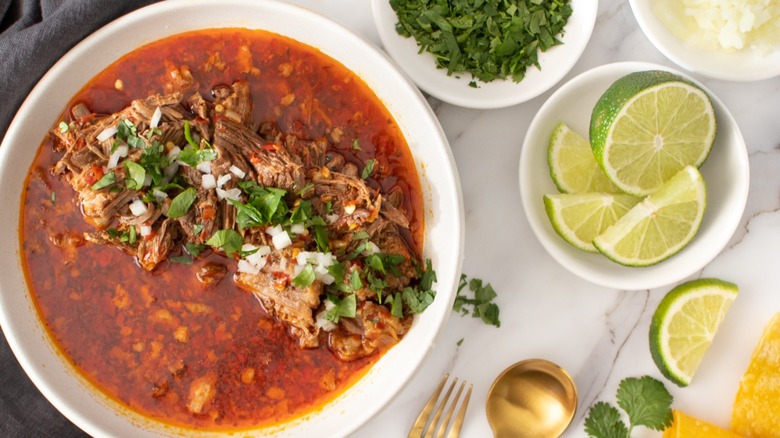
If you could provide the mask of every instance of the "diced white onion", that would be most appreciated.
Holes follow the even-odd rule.
[[[144,182],[143,181],[143,186],[147,187],[151,185],[152,183],[152,177],[150,173],[145,173]]]
[[[233,177],[229,174],[227,174],[220,176],[216,181],[217,187],[223,188],[222,187]]]
[[[266,228],[266,233],[272,237],[284,232],[284,231],[281,225],[277,225],[270,227]]]
[[[335,262],[335,258],[330,252],[326,253],[324,253],[318,252],[316,258],[317,256],[317,263],[322,266],[328,267],[333,265]]]
[[[152,194],[157,201],[159,202],[167,198],[168,194],[165,192],[156,188],[152,190]]]
[[[201,183],[203,188],[206,189],[212,189],[217,187],[217,183],[215,177],[211,174],[203,174]]]
[[[243,170],[234,165],[232,165],[229,170],[233,174],[240,179],[244,178],[246,174]]]
[[[242,273],[245,273],[253,275],[257,275],[260,271],[261,268],[254,265],[246,260],[242,259],[238,261],[237,270]]]
[[[179,146],[173,146],[167,155],[167,158],[169,162],[173,162],[179,155],[181,152],[181,148],[177,147]]]
[[[331,331],[337,328],[337,325],[330,321],[326,319],[327,312],[335,307],[335,304],[330,301],[331,300],[325,299],[323,303],[325,307],[323,311],[319,312],[316,316],[315,321],[315,326],[325,331]]]
[[[148,225],[142,225],[138,228],[140,228],[140,235],[145,237],[146,236],[150,235],[152,231],[152,227]]]
[[[210,174],[211,172],[211,162],[209,161],[203,161],[199,163],[198,163],[196,167],[197,169],[203,173]]]
[[[283,249],[291,245],[292,241],[289,235],[286,231],[282,231],[281,233],[277,234],[272,237],[272,241],[275,248],[279,250]]]
[[[369,256],[374,254],[380,252],[380,250],[378,246],[369,240],[366,245],[366,249],[361,253],[364,256]]]
[[[354,213],[356,209],[356,205],[351,203],[348,204],[344,206],[344,212],[346,215],[350,215]]]
[[[162,116],[161,108],[158,106],[155,110],[150,120],[150,128],[154,129],[158,126]]]
[[[115,135],[118,131],[117,126],[115,125],[106,128],[97,135],[96,138],[99,142],[103,142],[109,139]]]
[[[335,280],[335,279],[331,274],[327,273],[318,278],[323,284],[327,285],[331,285]]]
[[[176,163],[178,162],[173,162],[164,168],[163,171],[164,175],[169,179],[173,178],[173,176],[175,176],[179,169],[179,164]]]
[[[261,245],[258,249],[257,254],[261,255],[262,256],[266,256],[270,254],[271,253],[271,249],[270,246],[265,245]]]
[[[293,233],[299,235],[303,234],[307,230],[306,229],[303,223],[299,223],[291,225],[290,230]]]
[[[125,144],[123,144],[116,147],[114,151],[110,156],[107,165],[108,169],[116,167],[120,159],[126,157],[129,151],[129,147]]]
[[[339,215],[335,214],[329,214],[331,215],[326,215],[325,218],[328,222],[329,224],[333,224],[334,223],[339,219]]]
[[[129,208],[131,212],[134,216],[138,217],[144,214],[148,211],[146,204],[142,200],[135,198],[130,204]]]
[[[227,199],[239,201],[241,196],[241,190],[237,188],[233,188],[228,190],[224,190],[218,187],[216,189],[217,195],[220,200]]]

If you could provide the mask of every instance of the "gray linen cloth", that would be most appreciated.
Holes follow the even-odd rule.
[[[80,41],[105,24],[118,17],[155,1],[149,0],[0,0],[0,138],[4,137],[8,127],[19,107],[39,79],[63,54]],[[4,336],[0,336],[0,437],[76,437],[85,435],[56,410],[40,393],[25,374],[8,346]]]

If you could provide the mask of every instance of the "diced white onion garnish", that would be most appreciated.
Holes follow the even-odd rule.
[[[130,204],[129,208],[131,212],[134,216],[138,217],[144,214],[148,211],[146,204],[142,200],[135,198]]]
[[[326,253],[324,253],[318,252],[316,255],[317,259],[317,263],[322,266],[327,267],[331,266],[336,263],[335,262],[335,258],[330,252]]]
[[[303,223],[299,223],[291,225],[290,230],[291,232],[295,234],[300,235],[304,233],[306,229]]]
[[[145,175],[143,185],[147,187],[151,185],[152,182],[152,178],[151,174],[147,172]]]
[[[173,146],[167,155],[167,158],[169,162],[173,162],[179,155],[181,152],[181,148],[177,147],[179,146]]]
[[[117,126],[115,125],[106,128],[97,135],[96,138],[99,142],[103,142],[109,139],[115,135],[118,131]]]
[[[266,233],[272,237],[281,233],[284,232],[284,231],[281,225],[277,225],[270,227],[266,228]]]
[[[281,233],[277,234],[272,237],[272,241],[275,248],[279,250],[283,249],[291,245],[292,241],[289,235],[286,231],[282,231]]]
[[[140,235],[145,237],[146,236],[150,235],[152,231],[152,227],[148,225],[142,225],[138,228],[140,228]]]
[[[263,245],[259,247],[257,253],[258,254],[261,256],[266,256],[270,254],[271,253],[271,249],[270,246],[264,245]]]
[[[164,175],[169,179],[171,179],[175,176],[179,169],[179,164],[176,163],[178,162],[174,162],[165,167],[163,170]]]
[[[203,173],[210,174],[211,172],[211,162],[209,161],[203,161],[199,163],[198,163],[196,167],[197,169]]]
[[[238,260],[237,269],[240,273],[245,273],[253,275],[257,275],[260,271],[261,268],[254,265],[245,259]]]
[[[366,249],[361,253],[364,256],[369,256],[374,254],[380,252],[380,250],[378,246],[369,240],[366,245]]]
[[[305,267],[308,264],[312,266],[315,274],[315,279],[318,280],[327,285],[332,284],[334,280],[334,278],[326,268],[334,264],[334,258],[331,253],[311,252],[302,251],[298,253],[296,260],[297,264],[294,271],[295,275],[296,275],[302,271]]]
[[[222,189],[218,187],[216,189],[217,195],[220,200],[227,199],[232,200],[239,201],[241,196],[241,190],[238,188],[234,188],[226,190]]]
[[[129,147],[125,144],[123,144],[116,147],[114,151],[110,156],[107,165],[108,169],[116,167],[120,159],[126,157],[129,151]]]
[[[356,209],[356,205],[351,203],[348,204],[344,206],[344,212],[346,215],[350,215],[354,213]]]
[[[244,178],[246,174],[243,170],[234,165],[232,165],[229,170],[233,174],[240,179]]]
[[[203,188],[206,189],[212,189],[217,187],[217,183],[215,177],[211,174],[203,174],[201,183]]]
[[[335,279],[331,274],[327,273],[318,278],[323,284],[327,285],[331,285],[335,280]]]
[[[333,224],[334,223],[339,219],[339,215],[335,214],[329,214],[331,215],[326,215],[325,218],[328,222],[329,224]]]
[[[161,108],[158,106],[155,110],[150,120],[150,124],[149,125],[151,129],[157,128],[161,119],[162,115]]]
[[[167,198],[168,194],[165,192],[156,188],[152,190],[152,195],[154,196],[155,200],[159,202]]]
[[[315,326],[320,328],[325,331],[333,331],[338,326],[325,318],[328,312],[335,307],[335,304],[330,301],[331,300],[325,299],[323,303],[325,307],[323,311],[319,312],[316,316],[315,322]]]
[[[227,174],[220,176],[216,181],[217,187],[223,188],[222,187],[233,177],[229,174]]]

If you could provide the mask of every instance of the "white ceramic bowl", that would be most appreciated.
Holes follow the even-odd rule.
[[[342,436],[354,430],[379,411],[402,387],[418,368],[451,311],[463,256],[464,224],[461,192],[454,162],[444,133],[420,92],[400,73],[383,53],[345,28],[304,9],[276,2],[243,0],[173,0],[156,4],[123,17],[102,28],[71,50],[45,75],[26,100],[11,125],[0,149],[0,231],[6,245],[0,259],[0,323],[12,349],[24,369],[41,392],[70,420],[91,435],[144,437],[185,433],[153,422],[118,406],[81,379],[55,349],[39,320],[21,270],[19,234],[19,211],[25,177],[39,144],[71,97],[92,77],[122,55],[146,43],[180,32],[202,28],[233,27],[259,28],[285,35],[315,47],[343,64],[363,79],[386,105],[406,136],[420,175],[425,205],[425,230],[424,257],[431,258],[438,277],[436,301],[415,321],[411,331],[351,388],[321,410],[286,425],[279,430],[264,430],[256,433],[285,437]]]
[[[598,0],[571,0],[572,14],[564,28],[564,33],[560,39],[563,43],[539,54],[540,70],[535,67],[529,67],[523,80],[518,83],[508,80],[496,80],[488,83],[478,82],[479,88],[468,86],[472,79],[469,74],[447,76],[446,70],[436,68],[434,56],[427,52],[419,53],[419,49],[414,38],[405,38],[396,33],[395,26],[398,21],[396,13],[391,7],[388,0],[372,0],[372,8],[375,22],[384,48],[400,66],[423,91],[443,101],[463,107],[485,109],[506,107],[527,101],[547,91],[561,80],[571,69],[579,59],[588,43],[597,16]]]
[[[776,51],[770,55],[762,57],[747,49],[732,52],[700,50],[692,47],[669,31],[653,12],[653,0],[630,0],[631,9],[641,29],[654,46],[665,56],[683,69],[715,79],[734,81],[754,81],[766,79],[780,75],[780,51]]]
[[[532,121],[526,134],[521,153],[519,174],[522,203],[532,230],[549,254],[565,268],[586,280],[611,288],[629,290],[649,289],[664,286],[679,281],[701,269],[718,255],[728,242],[739,223],[747,200],[749,181],[749,166],[746,146],[736,122],[721,101],[701,84],[684,74],[664,66],[647,63],[626,62],[604,65],[583,73],[562,86],[544,103]],[[667,70],[681,75],[691,80],[707,91],[714,105],[718,127],[715,143],[709,156],[700,169],[707,185],[707,209],[699,232],[689,244],[673,257],[653,266],[636,268],[622,266],[599,254],[589,253],[573,247],[556,234],[546,214],[542,195],[558,192],[550,177],[547,161],[547,152],[550,135],[557,124],[562,121],[587,138],[589,130],[591,111],[600,96],[613,82],[627,74],[645,70]]]

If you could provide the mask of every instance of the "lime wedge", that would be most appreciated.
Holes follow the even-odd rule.
[[[614,223],[641,200],[631,195],[600,193],[586,193],[584,194],[553,194],[544,196],[545,209],[555,231],[566,241],[576,247],[591,252],[599,252],[592,243],[593,239]]]
[[[553,131],[548,145],[548,163],[552,179],[559,191],[563,193],[620,193],[619,189],[608,179],[595,160],[591,146],[588,140],[569,128],[565,123],[560,122]]]
[[[683,387],[689,384],[711,343],[729,308],[737,295],[738,288],[735,284],[716,279],[698,279],[681,284],[670,291],[662,300],[653,315],[649,332],[650,350],[654,361],[663,375],[676,384]]]
[[[712,147],[716,133],[716,119],[712,103],[707,93],[691,82],[675,74],[662,71],[643,71],[627,75],[613,83],[599,99],[592,112],[590,130],[590,138],[595,158],[609,179],[624,192],[640,196],[648,195],[654,192],[670,178],[687,165],[700,166],[706,159]]]
[[[687,166],[654,193],[635,206],[604,232],[594,238],[593,243],[596,248],[613,261],[628,266],[649,266],[664,260],[678,252],[694,237],[700,226],[706,206],[706,192],[704,180],[698,170],[692,166]]]

